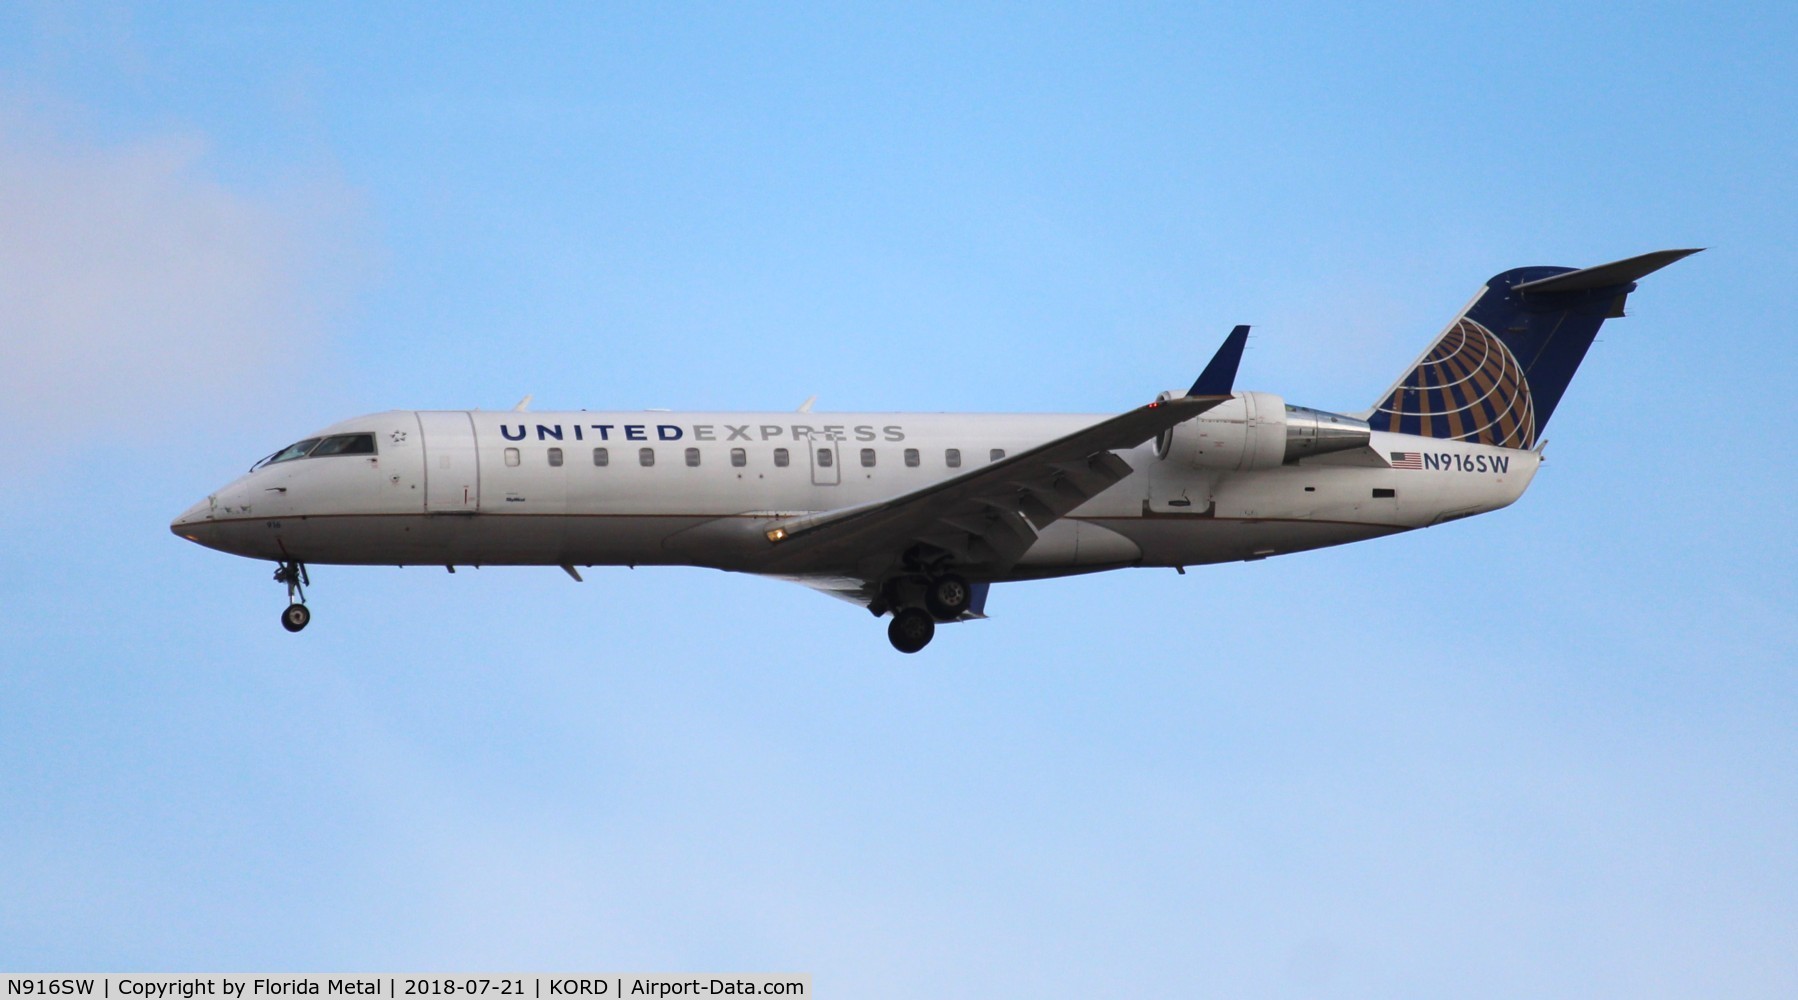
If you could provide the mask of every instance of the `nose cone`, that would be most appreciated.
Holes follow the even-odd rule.
[[[170,530],[177,535],[200,544],[206,544],[203,540],[209,524],[213,503],[213,497],[208,498],[194,504],[175,518],[170,524]]]

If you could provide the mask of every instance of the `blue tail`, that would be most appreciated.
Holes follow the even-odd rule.
[[[1497,275],[1375,407],[1367,421],[1372,429],[1515,448],[1533,448],[1605,319],[1623,316],[1623,303],[1638,279],[1699,250],[1665,250],[1590,268],[1522,267]]]

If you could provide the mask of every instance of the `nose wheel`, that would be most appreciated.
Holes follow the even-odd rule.
[[[309,576],[303,563],[291,560],[280,563],[274,573],[274,581],[286,585],[290,605],[282,612],[281,625],[289,632],[297,633],[306,627],[312,617],[305,603],[304,587],[309,584]]]
[[[290,605],[282,614],[282,626],[290,632],[299,632],[309,623],[311,615],[309,609],[303,604],[295,603]]]

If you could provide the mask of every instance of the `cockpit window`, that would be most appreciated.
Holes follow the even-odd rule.
[[[273,464],[305,457],[319,443],[320,439],[313,438],[303,440],[276,452],[255,465],[252,470]]]
[[[334,436],[323,439],[308,457],[316,457],[341,454],[375,454],[374,436],[370,434],[351,434]]]
[[[321,438],[305,439],[277,452],[253,466],[252,471],[265,466],[302,458],[334,455],[374,454],[376,450],[373,434],[347,434]]]

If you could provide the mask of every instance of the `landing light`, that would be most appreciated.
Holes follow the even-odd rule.
[[[787,535],[787,531],[783,528],[777,527],[765,533],[770,542],[781,542]]]

